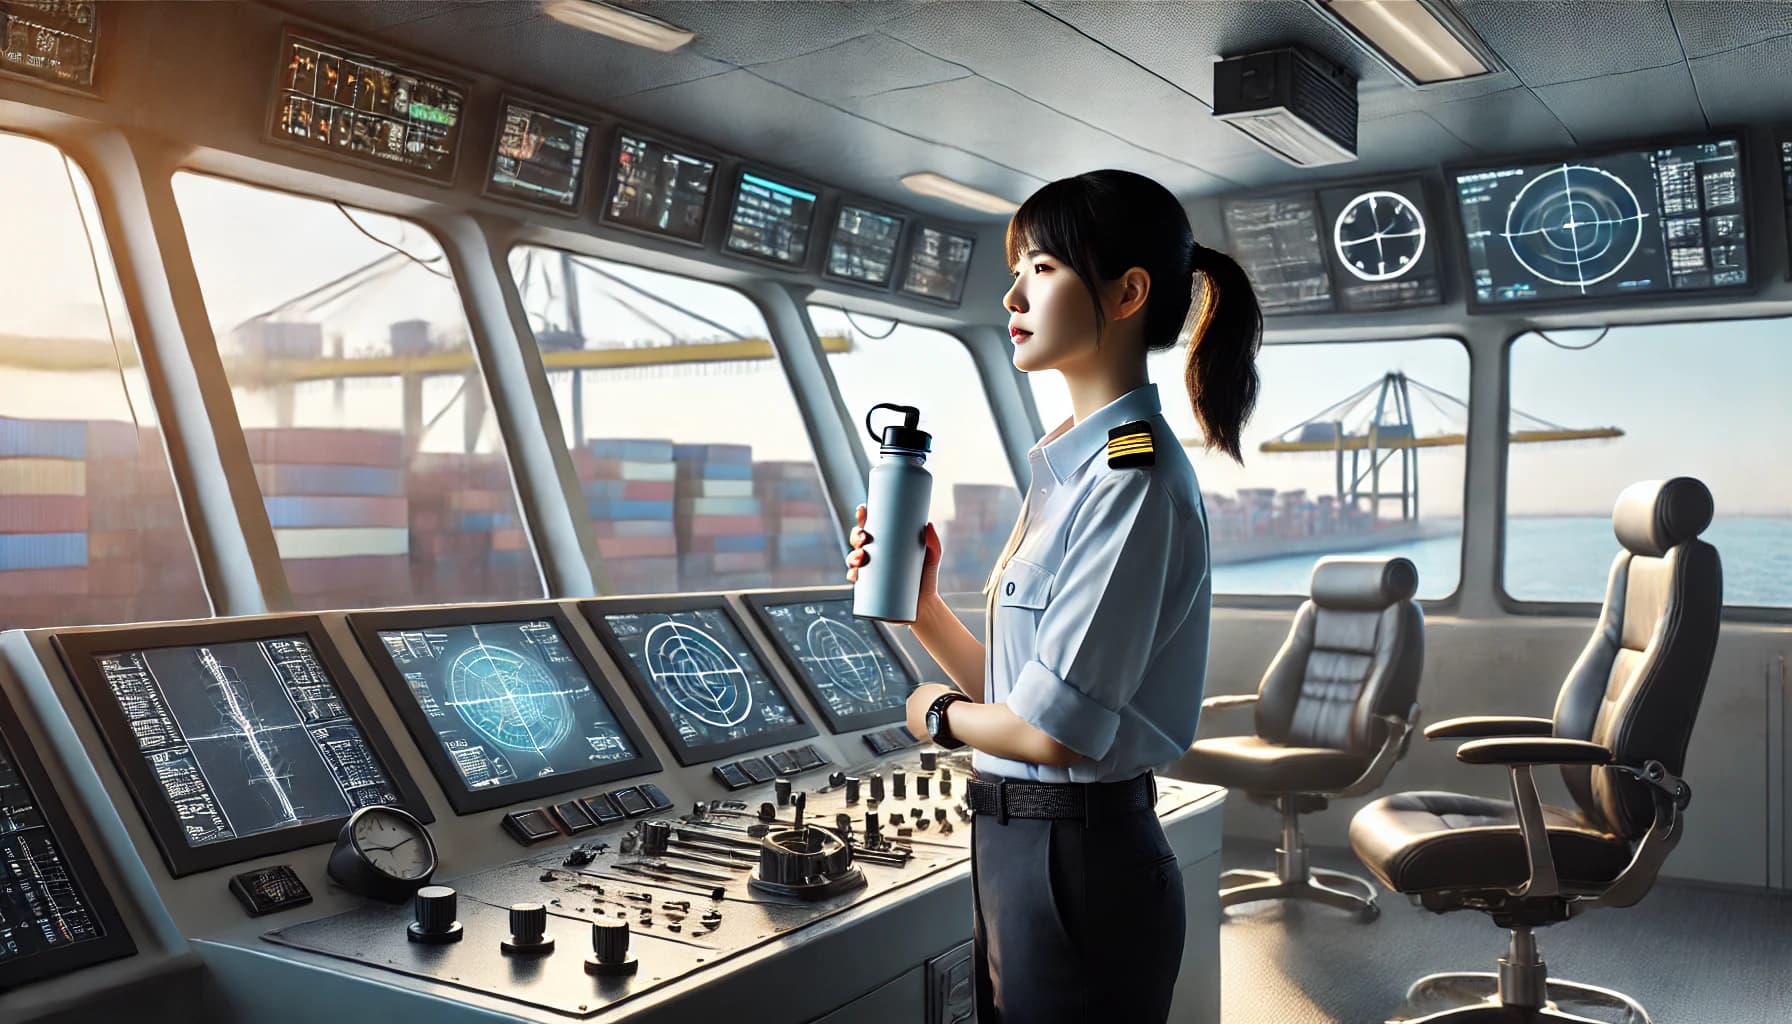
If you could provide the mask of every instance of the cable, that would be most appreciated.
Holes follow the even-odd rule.
[[[1584,351],[1603,341],[1611,329],[1610,325],[1606,325],[1597,337],[1583,345],[1571,345],[1556,341],[1545,331],[1539,328],[1535,332],[1538,336],[1555,347],[1568,351]]]
[[[685,316],[718,330],[733,340],[745,340],[739,332],[725,325],[682,307],[662,296],[658,295],[619,276],[611,273],[581,257],[575,255],[572,259],[573,264],[588,270],[601,277],[669,308]],[[568,287],[573,287],[570,281]]]
[[[115,363],[121,384],[121,388],[134,429],[141,433],[142,426],[131,395],[131,391],[119,348],[118,334],[112,316],[103,281],[103,276],[98,264],[93,234],[86,215],[78,187],[73,177],[72,160],[64,154],[65,174],[89,250],[90,263],[108,331],[114,349]]]
[[[333,204],[352,225],[362,234],[371,240],[404,256],[425,270],[441,278],[452,281],[453,276],[431,265],[440,262],[445,258],[445,254],[440,254],[429,260],[425,260],[409,252],[397,245],[380,238],[373,234],[358,222],[341,202],[333,200]]]
[[[874,335],[864,330],[855,319],[852,312],[840,307],[841,312],[856,331],[869,340],[877,341],[889,338],[897,328],[901,326],[901,322],[893,319],[889,321],[890,325],[888,330],[881,334]]]

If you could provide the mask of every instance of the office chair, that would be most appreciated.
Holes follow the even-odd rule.
[[[1359,876],[1310,867],[1308,846],[1299,830],[1299,814],[1323,810],[1332,799],[1363,794],[1378,788],[1405,750],[1420,709],[1415,699],[1423,661],[1423,615],[1412,599],[1417,587],[1417,569],[1406,558],[1326,558],[1315,564],[1308,600],[1300,606],[1285,642],[1266,671],[1257,694],[1212,697],[1203,702],[1203,710],[1255,706],[1255,734],[1198,740],[1177,768],[1180,777],[1244,791],[1254,802],[1274,804],[1282,814],[1282,833],[1275,871],[1231,870],[1221,876],[1220,906],[1287,897],[1303,898],[1358,912],[1367,920],[1379,914],[1374,885]]]
[[[1557,1005],[1571,1002],[1626,1011],[1632,1021],[1650,1024],[1646,1011],[1631,997],[1606,989],[1549,979],[1532,931],[1597,908],[1633,906],[1648,893],[1667,855],[1679,841],[1691,790],[1679,775],[1714,655],[1722,603],[1721,568],[1717,550],[1697,538],[1713,518],[1712,496],[1700,480],[1685,477],[1633,484],[1621,493],[1613,514],[1614,531],[1623,548],[1612,565],[1602,611],[1590,639],[1562,685],[1552,717],[1469,717],[1440,722],[1425,730],[1426,738],[1468,740],[1456,752],[1463,763],[1505,766],[1509,773],[1513,802],[1442,792],[1411,792],[1388,796],[1360,810],[1350,825],[1353,852],[1388,888],[1410,895],[1431,911],[1478,910],[1511,932],[1497,974],[1438,974],[1421,979],[1408,990],[1408,1002],[1479,1000],[1416,1018],[1428,1022],[1587,1021]],[[1575,806],[1566,808],[1541,805],[1533,776],[1534,767],[1558,765]]]

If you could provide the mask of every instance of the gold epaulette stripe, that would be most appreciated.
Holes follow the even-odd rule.
[[[1110,442],[1107,449],[1111,455],[1128,452],[1147,451],[1153,451],[1153,444],[1148,440],[1130,442]]]
[[[1110,448],[1116,445],[1137,444],[1142,444],[1149,445],[1153,442],[1151,436],[1147,434],[1135,434],[1109,440],[1107,443]]]

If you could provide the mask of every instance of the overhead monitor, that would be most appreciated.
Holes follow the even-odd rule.
[[[905,218],[843,202],[837,212],[824,271],[826,276],[887,288],[892,276]]]
[[[788,667],[820,709],[833,732],[846,732],[904,720],[907,698],[918,683],[881,624],[853,617],[850,586],[776,592],[755,592],[742,595]]]
[[[1785,214],[1789,243],[1792,243],[1792,132],[1787,132],[1779,141],[1780,164],[1784,193]],[[1792,244],[1789,244],[1789,268],[1792,268]]]
[[[427,807],[385,738],[343,660],[314,615],[277,618],[59,632],[52,637],[173,875],[178,876],[333,840],[348,815],[366,806],[399,805],[430,821]]]
[[[727,251],[793,267],[801,267],[806,263],[817,198],[817,192],[777,180],[770,176],[741,170],[730,213],[728,234],[724,244]]]
[[[1563,302],[1744,288],[1751,283],[1742,151],[1738,138],[1453,172],[1453,179],[1463,227],[1472,304],[1481,307]]]
[[[584,601],[580,605],[607,650],[623,671],[682,765],[696,764],[816,734],[815,729],[798,714],[785,688],[767,671],[759,652],[744,639],[742,629],[720,595],[652,598],[621,598]]]
[[[1335,310],[1332,281],[1320,225],[1320,214],[1315,196],[1309,192],[1277,197],[1227,199],[1222,207],[1230,254],[1239,262],[1249,278],[1264,315],[1321,313]]]
[[[591,126],[585,121],[549,112],[535,105],[506,97],[501,103],[498,133],[486,188],[490,194],[569,214],[577,211],[585,177],[585,163]]]
[[[350,626],[457,813],[467,813],[659,770],[659,763],[563,611],[554,604],[526,604],[357,613],[349,615]]]
[[[0,691],[0,993],[37,980],[135,953],[135,946],[55,792],[6,695]]]
[[[460,84],[404,66],[398,61],[288,30],[282,38],[279,72],[269,126],[270,137],[278,141],[368,165],[415,174],[445,185],[453,180],[467,91]]]
[[[924,224],[911,239],[908,262],[901,288],[907,294],[955,305],[960,303],[972,256],[975,239]]]
[[[1325,245],[1338,307],[1349,312],[1386,310],[1436,304],[1442,301],[1438,232],[1420,180],[1415,178],[1357,186],[1324,189],[1317,192]]]
[[[610,189],[602,211],[605,222],[693,243],[701,243],[717,167],[716,161],[680,150],[625,128],[619,133],[611,169]]]
[[[87,91],[92,91],[99,36],[99,5],[93,0],[62,0],[50,4],[39,0],[0,0],[0,72],[28,78],[38,82]]]

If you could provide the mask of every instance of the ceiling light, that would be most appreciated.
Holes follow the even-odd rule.
[[[600,0],[546,0],[542,9],[548,16],[562,23],[635,45],[663,52],[676,50],[690,43],[696,37],[694,32],[642,13],[622,8]]]
[[[920,194],[940,199],[981,212],[996,214],[1009,214],[1018,209],[1018,205],[1006,199],[930,172],[920,172],[904,176],[900,181],[910,190]]]
[[[1470,78],[1486,74],[1500,67],[1494,55],[1445,0],[1316,0],[1317,6],[1372,48],[1397,75],[1414,85]]]

